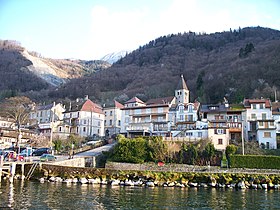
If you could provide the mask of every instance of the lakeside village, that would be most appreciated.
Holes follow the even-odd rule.
[[[135,97],[122,104],[114,100],[114,106],[98,105],[88,98],[78,99],[67,107],[60,103],[54,103],[47,105],[34,105],[29,115],[30,121],[34,123],[18,129],[12,119],[0,117],[0,148],[3,149],[17,145],[24,147],[33,143],[36,138],[44,147],[51,146],[57,150],[62,146],[59,142],[74,136],[87,140],[88,144],[102,138],[107,140],[115,138],[118,134],[122,134],[121,139],[137,138],[141,136],[150,137],[159,137],[167,146],[166,151],[176,150],[173,143],[177,145],[189,145],[206,142],[211,144],[215,150],[225,154],[228,146],[233,144],[241,146],[243,156],[246,142],[255,142],[259,148],[267,150],[277,150],[277,137],[280,133],[280,103],[272,102],[268,99],[244,99],[243,104],[230,104],[225,98],[223,103],[217,104],[202,104],[197,101],[191,102],[189,90],[183,76],[180,77],[174,96],[162,98],[150,99],[146,103]],[[216,166],[213,173],[218,174],[209,176],[210,170],[202,166],[196,169],[195,165],[185,165],[183,169],[179,164],[170,165],[164,164],[163,158],[152,166],[146,164],[134,165],[109,162],[105,168],[95,168],[91,167],[86,171],[78,167],[65,169],[68,175],[64,178],[64,182],[77,182],[77,173],[82,170],[83,178],[79,179],[81,183],[105,183],[131,185],[141,184],[146,186],[165,185],[196,186],[200,183],[208,183],[212,186],[216,186],[218,180],[224,186],[230,186],[232,180],[238,181],[237,185],[241,188],[248,187],[261,188],[280,187],[280,173],[274,163],[279,163],[278,157],[274,159],[270,156],[250,157],[243,166],[244,160],[237,155],[231,160],[231,166],[238,168],[246,168],[251,163],[262,162],[268,166],[267,170],[257,172],[253,170],[248,173],[237,175],[238,172],[233,170],[231,174],[223,175]],[[65,160],[60,163],[46,164],[40,165],[40,170],[37,175],[42,176],[41,181],[51,177],[51,181],[63,180],[61,178],[56,180],[55,176],[61,175],[61,170],[54,167],[72,167],[77,165],[73,164],[73,160]],[[92,166],[85,157],[83,161],[73,158],[79,162],[78,166]],[[152,157],[156,156],[155,144],[146,149],[152,151],[149,159],[155,161]],[[31,163],[26,169],[22,171],[22,176],[37,166]],[[67,146],[73,149],[82,146],[73,141]],[[187,158],[194,158],[192,154],[187,153],[183,154],[179,152],[178,154]],[[194,159],[190,161],[179,161],[179,163],[195,164]],[[134,148],[139,155],[142,149]],[[251,164],[251,168],[263,168]],[[190,174],[196,171],[203,174]],[[124,171],[130,171],[129,174],[124,175]],[[185,151],[192,147],[187,146]],[[274,175],[271,179],[268,174]],[[247,184],[250,178],[251,184]]]

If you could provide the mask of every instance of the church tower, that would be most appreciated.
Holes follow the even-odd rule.
[[[181,78],[175,91],[176,103],[177,104],[182,103],[187,104],[185,103],[189,103],[189,91],[185,81],[183,75],[181,75]]]

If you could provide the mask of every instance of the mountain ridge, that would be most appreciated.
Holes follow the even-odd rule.
[[[199,34],[192,32],[180,33],[176,35],[173,34],[160,37],[133,51],[122,58],[105,71],[95,73],[89,77],[85,77],[71,81],[56,91],[51,92],[52,97],[67,97],[74,98],[80,95],[89,95],[94,99],[102,102],[114,99],[124,102],[135,95],[144,101],[152,98],[163,97],[173,95],[180,75],[183,74],[191,93],[191,100],[198,100],[204,103],[217,103],[223,100],[224,96],[228,98],[230,102],[240,102],[245,98],[269,97],[273,99],[274,89],[279,90],[280,78],[279,65],[280,55],[280,32],[272,29],[260,27],[248,27],[246,28],[208,34]],[[69,93],[68,89],[75,90]],[[251,45],[251,49],[247,48]]]
[[[24,94],[35,100],[55,100],[74,99],[87,95],[92,99],[101,103],[105,103],[114,99],[123,102],[135,96],[144,101],[153,98],[172,96],[182,73],[190,90],[191,101],[198,100],[203,103],[220,103],[225,96],[231,103],[239,103],[245,98],[273,98],[276,91],[279,99],[280,71],[280,31],[261,27],[246,27],[246,28],[208,34],[189,32],[167,35],[158,38],[125,55],[108,68],[96,71],[87,71],[83,76],[73,77],[54,89],[42,79],[29,87],[23,86],[27,81],[34,80],[34,75],[25,71],[19,72],[18,66],[27,67],[31,62],[16,52],[12,52],[15,63],[8,59],[4,62],[8,68],[16,72],[14,77],[19,78],[18,74],[28,73],[20,84],[18,89]],[[85,69],[94,64],[89,61],[71,60],[71,62],[82,63]],[[64,63],[56,59],[56,66],[67,66],[68,59]],[[3,88],[14,87],[15,83],[11,83],[0,86],[0,92]],[[1,49],[0,48],[0,58],[6,59]],[[68,70],[76,74],[75,67]],[[14,64],[17,68],[12,68]]]

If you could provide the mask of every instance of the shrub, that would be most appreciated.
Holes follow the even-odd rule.
[[[234,168],[248,168],[267,169],[280,169],[280,157],[276,156],[272,156],[256,155],[231,155],[230,158],[230,166]]]

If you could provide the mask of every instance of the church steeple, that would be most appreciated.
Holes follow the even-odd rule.
[[[181,75],[181,79],[180,79],[176,89],[175,91],[176,103],[177,104],[182,103],[186,104],[184,103],[189,103],[189,91],[185,81],[183,75]]]

